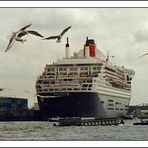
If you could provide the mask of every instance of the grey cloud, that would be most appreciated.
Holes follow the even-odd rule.
[[[148,30],[142,31],[140,30],[136,32],[134,38],[135,36],[135,41],[138,42],[147,42],[148,40]]]

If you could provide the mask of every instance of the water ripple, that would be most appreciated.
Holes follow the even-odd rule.
[[[125,120],[126,126],[114,126],[116,125],[110,126],[78,126],[58,127],[51,127],[49,123],[47,122],[0,122],[0,140],[28,140],[32,140],[40,141],[44,140],[53,141],[59,140],[58,141],[64,140],[68,141],[76,141],[74,140],[83,141],[133,141],[137,140],[143,141],[148,139],[148,126],[133,125],[134,120],[127,120],[126,122]]]

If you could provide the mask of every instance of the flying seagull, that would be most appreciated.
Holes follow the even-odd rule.
[[[21,41],[22,43],[26,40],[21,40],[17,39],[17,34],[23,31],[27,28],[31,26],[33,24],[28,24],[30,25],[27,25],[22,28],[16,32],[12,32],[9,42],[9,43],[5,51],[5,52],[9,51],[7,50],[10,49],[14,43],[16,39],[16,41]]]
[[[9,43],[6,50],[5,51],[5,52],[9,51],[7,50],[10,49],[16,40],[17,41],[23,43],[27,40],[20,38],[22,37],[29,34],[35,35],[43,38],[43,36],[37,32],[32,30],[27,30],[25,29],[31,26],[31,24],[28,25],[22,28],[18,31],[17,32],[13,32],[9,41]]]
[[[72,27],[70,26],[66,28],[61,32],[61,34],[60,35],[47,37],[48,38],[44,38],[44,40],[57,39],[56,43],[57,41],[57,43],[61,42],[61,39],[64,34]]]
[[[2,91],[6,88],[0,88],[0,91]]]
[[[12,89],[10,88],[0,88],[0,91],[4,91],[5,89],[10,90]]]

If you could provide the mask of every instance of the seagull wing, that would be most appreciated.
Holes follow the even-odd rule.
[[[15,41],[15,39],[14,41],[15,37],[11,38],[10,37],[9,43],[5,51],[6,52],[11,48]]]
[[[72,27],[70,26],[66,28],[62,31],[61,36],[62,36]]]
[[[146,53],[142,55],[137,58],[140,58],[144,56],[148,55],[148,53]]]
[[[27,34],[27,31],[22,31],[16,36],[20,38],[23,36]]]
[[[32,25],[33,24],[28,24],[30,25],[25,26],[18,31],[20,31],[24,30]]]
[[[59,36],[51,36],[43,39],[49,39],[47,40],[59,38]]]
[[[43,38],[43,36],[37,32],[32,30],[31,30],[26,31],[30,34],[32,34]]]

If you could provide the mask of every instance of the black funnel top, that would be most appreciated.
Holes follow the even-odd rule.
[[[69,47],[69,40],[67,36],[67,40],[66,47]]]
[[[88,38],[87,36],[86,44],[84,45],[89,46],[89,44],[95,44],[95,41],[92,39],[88,39]]]

